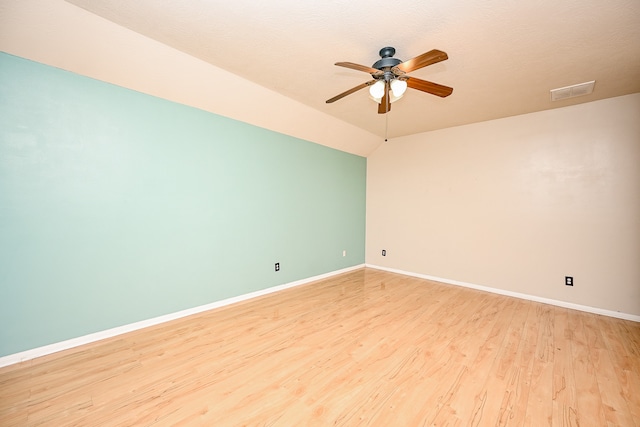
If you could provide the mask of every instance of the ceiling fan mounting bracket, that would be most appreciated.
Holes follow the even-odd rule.
[[[396,51],[395,48],[391,47],[383,47],[379,52],[379,56],[382,58],[392,57],[394,56]]]

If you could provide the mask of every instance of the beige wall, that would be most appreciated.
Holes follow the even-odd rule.
[[[366,156],[381,143],[381,138],[279,94],[101,18],[62,0],[10,0],[0,2],[0,50],[8,53],[166,99],[188,105],[268,129],[362,156]]]
[[[640,93],[580,105],[399,138],[382,145],[368,159],[367,202],[367,264],[441,278],[634,315],[640,315]],[[575,287],[564,286],[564,275],[575,277]],[[381,257],[381,249],[386,249],[387,257]]]

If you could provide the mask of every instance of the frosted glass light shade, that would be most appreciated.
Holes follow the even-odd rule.
[[[395,79],[391,81],[391,89],[392,91],[394,96],[398,98],[402,97],[405,92],[407,88],[407,82],[404,80],[402,80]]]
[[[385,82],[382,80],[378,80],[377,82],[370,86],[369,90],[370,94],[373,98],[382,98],[384,95],[385,86]]]

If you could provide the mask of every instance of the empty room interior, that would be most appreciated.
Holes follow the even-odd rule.
[[[0,425],[5,426],[428,426],[640,426],[640,3],[636,0],[449,1],[435,0],[293,2],[140,0],[0,0]]]

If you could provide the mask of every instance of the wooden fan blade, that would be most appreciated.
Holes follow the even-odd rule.
[[[373,81],[366,82],[350,89],[326,101],[326,103],[332,103],[338,100],[359,90],[371,85],[377,81],[375,80],[371,80]]]
[[[415,89],[425,92],[441,97],[445,97],[449,96],[453,92],[453,88],[435,83],[420,79],[412,77],[407,77],[407,87]]]
[[[381,102],[378,106],[378,114],[384,114],[390,111],[391,107],[389,92],[389,82],[385,82],[385,90],[382,100],[381,98]]]
[[[380,70],[374,68],[353,63],[349,62],[337,62],[339,63],[335,63],[335,65],[352,69],[359,71],[363,71],[373,75],[374,77],[379,76],[380,76],[385,73],[384,72]]]
[[[444,60],[448,59],[448,56],[445,52],[435,49],[421,55],[397,65],[394,69],[407,73]]]

